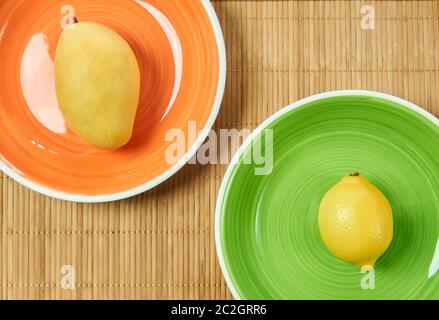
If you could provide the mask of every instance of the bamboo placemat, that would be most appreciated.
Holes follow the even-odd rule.
[[[48,198],[30,191],[3,175],[0,187],[0,299],[222,299],[231,298],[217,262],[214,241],[214,210],[218,189],[226,167],[222,165],[188,165],[174,177],[154,190],[124,201],[96,205],[69,203]],[[361,89],[381,91],[402,97],[424,107],[435,115],[439,116],[439,1],[214,1],[213,5],[218,13],[225,37],[228,59],[228,74],[224,102],[215,128],[254,128],[270,115],[284,106],[301,98],[320,92],[339,89]],[[75,267],[76,286],[74,290],[61,289],[61,269],[64,264]],[[375,11],[375,30],[364,30],[361,26],[361,9],[364,4],[372,5]]]

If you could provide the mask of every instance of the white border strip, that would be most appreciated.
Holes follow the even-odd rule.
[[[439,126],[439,119],[420,107],[408,101],[391,95],[377,92],[360,90],[341,90],[322,93],[305,98],[286,107],[271,116],[266,120],[257,128],[252,133],[242,145],[233,158],[231,164],[238,164],[241,154],[249,147],[253,140],[255,138],[272,123],[287,113],[301,106],[317,100],[333,97],[359,95],[367,97],[374,97],[392,101],[408,108],[420,114],[435,124]],[[231,279],[224,257],[221,241],[221,214],[222,206],[225,195],[226,187],[233,171],[235,165],[230,165],[227,170],[224,177],[219,191],[216,208],[215,219],[215,240],[218,258],[224,276],[227,284],[231,292],[235,299],[239,300],[241,299],[235,286]]]
[[[209,0],[200,0],[202,3],[211,21],[215,35],[218,49],[220,69],[219,74],[218,86],[216,95],[211,113],[205,126],[201,132],[195,143],[181,160],[175,165],[163,174],[140,186],[124,192],[106,195],[92,196],[78,195],[65,193],[54,190],[33,182],[21,176],[11,169],[7,164],[0,160],[0,170],[14,180],[32,190],[47,196],[66,201],[88,203],[97,203],[121,200],[134,196],[149,190],[160,184],[169,178],[182,168],[193,156],[205,140],[216,119],[220,109],[224,93],[226,77],[226,66],[227,66],[225,45],[223,35],[219,21],[215,11]]]

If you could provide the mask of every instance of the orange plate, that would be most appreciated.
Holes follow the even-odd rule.
[[[223,39],[219,24],[210,2],[206,0],[71,0],[67,1],[51,0],[1,0],[0,8],[0,169],[16,180],[30,188],[47,195],[65,200],[85,202],[98,202],[122,199],[150,189],[167,179],[183,166],[204,140],[218,113],[224,89],[226,59]],[[131,45],[138,59],[141,70],[142,83],[141,98],[132,141],[127,146],[115,151],[100,150],[84,143],[68,129],[58,107],[54,84],[54,59],[57,41],[62,31],[62,23],[67,23],[74,14],[82,21],[94,21],[108,26],[120,33]],[[186,143],[186,153],[176,164],[166,160],[165,153],[174,141],[165,141],[166,133],[173,129],[181,129],[187,138],[189,121],[196,123],[198,137]]]

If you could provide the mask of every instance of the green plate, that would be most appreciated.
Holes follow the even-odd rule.
[[[220,191],[216,215],[216,242],[220,263],[227,282],[234,296],[241,299],[439,299],[439,251],[437,247],[439,231],[439,120],[424,110],[404,100],[383,94],[361,91],[342,91],[322,94],[301,101],[278,112],[259,127],[242,146],[228,170]],[[323,243],[319,233],[317,221],[319,203],[324,193],[344,176],[353,171],[358,171],[383,191],[392,205],[394,216],[394,236],[391,246],[375,265],[374,274],[363,274],[358,268],[332,256]],[[264,165],[246,164],[261,144],[263,153],[273,150],[273,166],[270,175],[256,175],[254,170]],[[273,147],[264,147],[269,137],[269,132],[273,133]]]

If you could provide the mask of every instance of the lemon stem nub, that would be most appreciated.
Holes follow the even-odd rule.
[[[75,17],[73,17],[73,23],[75,24],[79,23],[78,19]]]
[[[357,172],[354,172],[349,175],[352,177],[356,177],[361,175]]]

